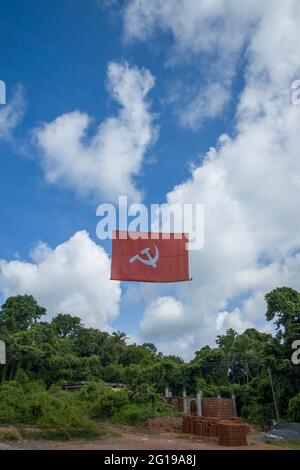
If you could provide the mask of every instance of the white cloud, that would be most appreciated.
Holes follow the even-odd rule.
[[[230,99],[230,93],[226,88],[217,83],[212,83],[205,87],[201,87],[197,95],[179,114],[180,123],[185,127],[189,127],[195,130],[201,126],[206,119],[215,118],[220,115]]]
[[[145,0],[131,0],[125,12],[124,18],[125,36],[128,40],[136,39],[141,40],[152,39],[158,30],[171,34],[173,41],[173,46],[169,53],[172,57],[172,61],[189,60],[185,53],[195,54],[212,54],[223,63],[232,66],[233,62],[240,53],[241,48],[250,32],[251,27],[259,17],[261,11],[267,7],[261,6],[261,2],[254,0],[246,4],[235,0],[183,0],[175,2],[171,0],[153,0],[149,2]]]
[[[101,328],[108,328],[109,322],[118,315],[119,304],[121,292],[119,282],[110,280],[110,260],[103,248],[93,242],[86,231],[79,231],[69,239],[52,250],[45,243],[39,243],[31,253],[32,262],[25,262],[17,260],[8,261],[0,259],[0,291],[5,297],[20,294],[31,294],[44,306],[48,309],[48,315],[53,315],[59,313],[67,313],[81,317],[85,325]]]
[[[124,16],[124,28],[126,41],[141,40],[155,40],[158,32],[163,32],[172,38],[172,47],[168,49],[167,58],[167,66],[177,67],[177,71],[183,71],[184,78],[178,78],[182,89],[175,104],[178,111],[180,124],[193,129],[198,128],[202,125],[204,120],[214,118],[222,113],[228,100],[236,65],[242,57],[243,50],[247,45],[255,26],[269,6],[264,2],[253,0],[249,2],[242,2],[238,0],[183,0],[179,1],[167,0],[131,0],[126,8]],[[212,94],[211,86],[219,87]],[[191,87],[193,79],[197,82],[198,77],[198,84]],[[189,67],[194,71],[187,74]]]
[[[164,318],[164,329],[172,331],[173,338],[159,336],[161,347],[165,352],[172,350],[187,356],[204,344],[213,342],[217,334],[232,326],[240,331],[251,326],[266,330],[272,328],[264,320],[265,309],[264,294],[275,287],[285,284],[300,290],[299,271],[300,226],[299,187],[300,162],[299,150],[300,108],[291,104],[291,85],[294,79],[300,77],[299,47],[300,41],[300,4],[296,0],[264,2],[225,2],[219,1],[194,3],[195,10],[187,20],[188,10],[181,16],[177,9],[192,2],[166,2],[161,11],[151,3],[132,1],[131,6],[138,9],[139,15],[131,17],[131,35],[141,38],[148,37],[155,26],[172,28],[174,47],[181,50],[190,42],[190,47],[205,52],[211,48],[220,46],[226,57],[239,54],[244,46],[244,41],[237,34],[237,47],[233,43],[237,26],[248,22],[246,13],[250,8],[247,54],[248,61],[245,73],[245,86],[239,98],[236,115],[236,125],[233,137],[221,136],[216,146],[208,151],[204,159],[192,169],[190,179],[175,187],[167,196],[167,203],[205,203],[205,243],[202,252],[191,252],[191,268],[193,280],[189,285],[179,286],[172,302],[182,303],[182,317],[173,319],[160,301],[160,293],[153,297],[153,305],[145,313],[141,326],[144,337],[152,337]],[[196,3],[202,12],[208,35],[201,45],[202,35],[198,29]],[[220,34],[215,26],[216,10],[222,23]],[[145,23],[138,23],[137,18],[141,19],[141,9],[147,10]],[[239,307],[235,307],[234,299],[244,298]],[[150,322],[149,310],[154,312]],[[157,19],[160,12],[163,19]],[[161,306],[158,314],[157,305]]]
[[[25,107],[25,102],[22,87],[18,86],[15,90],[14,94],[11,100],[4,105],[0,105],[0,140],[7,140],[11,139],[12,133],[15,128],[21,120],[23,116]]]
[[[156,339],[172,337],[178,330],[184,326],[184,312],[182,303],[172,297],[161,297],[152,303],[146,308],[144,317],[141,323],[141,331],[146,333],[148,336]]]
[[[35,142],[41,152],[41,159],[47,180],[51,183],[63,184],[80,194],[91,194],[104,196],[110,200],[116,200],[120,194],[127,194],[129,198],[138,200],[140,195],[135,182],[135,177],[139,175],[145,154],[156,135],[156,129],[146,96],[154,85],[154,78],[148,70],[112,62],[108,66],[108,89],[112,96],[122,107],[116,116],[108,118],[100,124],[94,136],[90,138],[86,135],[92,118],[85,113],[75,111],[61,115],[51,122],[43,125],[34,131]]]

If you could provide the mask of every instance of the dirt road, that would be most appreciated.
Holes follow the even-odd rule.
[[[0,443],[0,450],[91,450],[137,450],[141,449],[146,450],[221,450],[236,449],[217,445],[217,439],[213,438],[207,438],[203,441],[198,437],[172,433],[153,434],[126,430],[121,432],[112,430],[107,436],[99,440],[91,441],[74,441],[62,442],[40,441],[29,441],[11,442]],[[248,447],[238,447],[239,450],[284,450],[284,449],[264,444],[254,442],[255,435],[250,435],[248,439],[249,443]]]

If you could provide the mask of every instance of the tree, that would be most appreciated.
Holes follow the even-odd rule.
[[[111,336],[108,339],[107,345],[110,349],[111,354],[114,362],[119,363],[122,359],[125,353],[126,353],[127,347],[126,341],[128,338],[125,333],[118,331],[117,332],[113,332]]]
[[[156,346],[152,343],[148,342],[144,343],[143,342],[142,346],[150,350],[153,355],[155,356],[157,354],[157,350]]]
[[[229,367],[227,358],[224,352],[217,348],[210,348],[209,346],[205,346],[195,353],[195,357],[192,362],[193,365],[198,367],[198,376],[202,376],[209,384],[224,385],[228,384],[228,373]]]
[[[143,345],[132,344],[127,346],[123,354],[122,362],[124,366],[131,364],[139,364],[143,366],[150,365],[157,361],[151,350]]]
[[[239,413],[251,421],[258,422],[265,417],[273,418],[275,414],[267,368],[271,370],[277,400],[281,417],[288,417],[287,409],[289,405],[289,415],[298,419],[299,411],[300,368],[291,363],[292,343],[299,336],[300,294],[291,288],[283,287],[274,290],[266,295],[267,307],[266,320],[275,320],[277,331],[276,336],[260,332],[253,328],[239,334],[231,328],[217,338],[217,347],[204,346],[195,353],[194,359],[188,362],[177,356],[158,353],[156,348],[152,343],[138,344],[127,344],[125,333],[117,331],[111,334],[92,328],[85,328],[78,317],[64,314],[57,315],[50,323],[41,320],[46,311],[31,295],[9,297],[0,309],[0,337],[5,340],[7,348],[7,367],[2,370],[3,379],[20,381],[20,377],[27,377],[28,381],[41,381],[48,387],[60,381],[104,381],[125,383],[128,387],[132,397],[149,397],[148,389],[162,396],[167,385],[174,395],[182,396],[183,386],[189,395],[194,395],[199,388],[209,395],[221,392],[224,397],[235,391]],[[145,389],[147,393],[141,393]]]
[[[297,394],[300,388],[300,371],[299,366],[296,366],[291,363],[292,348],[292,344],[295,340],[300,338],[300,293],[288,287],[281,287],[273,290],[265,296],[267,307],[266,318],[268,321],[275,320],[275,324],[277,332],[276,337],[273,342],[272,347],[268,352],[269,361],[272,365],[272,371],[274,378],[279,405],[281,414],[285,414],[288,406],[289,399]]]
[[[128,339],[127,335],[123,332],[119,331],[112,333],[112,338],[115,342],[117,344],[124,344],[126,340],[127,339]]]
[[[284,340],[286,347],[290,348],[293,341],[300,336],[300,293],[288,287],[283,287],[275,289],[266,295],[265,298],[267,305],[266,319],[269,321],[275,319],[275,323],[277,332],[277,336],[279,340]]]
[[[152,366],[145,369],[146,373],[146,381],[149,383],[155,384],[157,389],[160,393],[164,393],[166,385],[168,386],[172,392],[173,396],[177,395],[182,396],[182,391],[187,382],[187,376],[185,366],[185,364],[178,364],[178,362],[171,359],[167,357],[162,357],[156,364]]]
[[[20,330],[26,330],[34,323],[44,315],[46,314],[46,309],[38,304],[34,297],[30,295],[17,295],[19,296],[11,297],[7,298],[6,302],[2,305],[0,313],[0,330],[4,331],[13,332]]]
[[[79,317],[68,315],[70,314],[61,314],[61,313],[52,319],[52,324],[53,324],[58,335],[59,336],[63,338],[68,337],[72,337],[76,336],[82,327],[81,321]]]
[[[111,364],[109,365],[103,369],[103,377],[106,382],[117,383],[124,383],[124,369],[122,365],[116,364]]]
[[[219,347],[219,348],[223,350],[225,354],[229,354],[237,337],[238,337],[238,333],[234,330],[231,328],[227,330],[225,335],[218,335],[217,338],[216,342]]]
[[[105,345],[109,338],[109,334],[105,332],[102,332],[96,329],[92,328],[83,328],[83,327],[79,329],[74,340],[74,350],[81,356],[87,357],[91,356],[95,354],[101,355],[105,346]]]

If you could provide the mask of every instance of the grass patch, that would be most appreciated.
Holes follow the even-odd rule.
[[[300,450],[300,443],[298,443],[294,441],[275,440],[274,440],[270,440],[266,441],[267,444],[275,446],[284,448],[288,448],[296,450]]]
[[[4,441],[8,441],[15,442],[19,440],[17,434],[11,431],[6,431],[8,432],[3,432],[1,435],[1,440]]]
[[[114,438],[118,438],[122,436],[122,433],[121,433],[117,431],[111,431],[110,434],[111,437]]]

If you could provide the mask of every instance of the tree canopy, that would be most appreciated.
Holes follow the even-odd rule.
[[[21,295],[7,298],[0,311],[0,335],[7,343],[7,365],[2,368],[2,382],[14,380],[22,372],[31,380],[39,380],[47,387],[68,381],[109,382],[125,383],[133,391],[145,386],[152,386],[154,392],[162,395],[167,385],[174,395],[182,396],[183,386],[189,394],[194,396],[199,389],[209,396],[220,392],[224,396],[236,395],[239,413],[249,420],[258,421],[266,417],[275,419],[275,410],[269,382],[268,367],[271,371],[281,417],[286,417],[289,413],[295,416],[299,407],[300,371],[291,361],[293,341],[300,338],[300,293],[288,287],[276,288],[266,295],[266,320],[275,324],[275,336],[252,329],[248,329],[240,334],[232,329],[217,337],[215,346],[200,345],[192,360],[188,362],[177,356],[165,355],[158,351],[153,343],[129,344],[125,333],[119,331],[111,333],[93,328],[85,327],[78,316],[69,314],[58,314],[50,321],[43,321],[46,311],[31,295]]]

